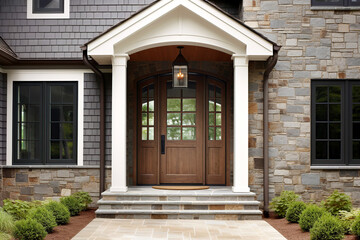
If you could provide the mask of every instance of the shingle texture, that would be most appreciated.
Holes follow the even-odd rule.
[[[156,0],[70,0],[70,19],[27,19],[26,0],[0,0],[0,34],[3,38],[20,58],[25,59],[81,59],[81,54],[80,46],[97,36],[111,27],[129,17]],[[226,11],[233,15],[237,15],[238,9],[232,5],[218,0],[212,0]]]

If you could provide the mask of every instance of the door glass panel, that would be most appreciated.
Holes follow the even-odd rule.
[[[154,134],[155,128],[150,126],[154,126],[155,120],[155,116],[154,112],[155,112],[154,88],[154,84],[152,84],[142,88],[142,101],[141,112],[142,110],[141,117],[141,126],[142,124],[141,131],[141,139],[145,141],[150,140],[154,140]]]
[[[221,126],[221,113],[216,113],[216,124],[217,126]]]
[[[142,127],[142,140],[147,140],[147,127]]]
[[[151,99],[149,101],[149,112],[154,112],[154,101],[155,100]]]
[[[145,112],[147,112],[147,99],[143,99],[142,107],[142,111]]]
[[[183,99],[183,111],[196,111],[196,99]]]
[[[222,128],[221,130],[222,122],[222,109],[221,102],[222,92],[221,88],[218,87],[213,85],[208,85],[209,93],[208,91],[209,117],[208,121],[209,127],[209,140],[221,140],[222,138]],[[214,126],[220,126],[218,127],[214,128],[216,127]]]
[[[154,113],[149,113],[149,125],[152,126],[154,125]]]
[[[221,112],[221,99],[216,99],[216,111],[217,111]]]
[[[149,140],[154,140],[154,127],[149,127]]]
[[[181,96],[181,90],[183,89],[179,88],[173,88],[172,86],[172,82],[167,82],[167,97],[176,98],[180,98]]]
[[[196,140],[196,135],[195,128],[193,127],[185,127],[181,130],[183,130],[182,135],[183,133],[183,140]]]
[[[215,128],[213,127],[209,127],[209,140],[214,140],[215,139],[214,134],[215,136]]]
[[[340,159],[341,157],[341,142],[339,141],[330,141],[329,144],[329,158],[332,159]]]
[[[328,120],[327,115],[327,109],[328,105],[322,104],[317,104],[316,107],[316,121],[326,121]]]
[[[221,140],[221,129],[222,128],[218,127],[216,129],[216,140]]]
[[[167,113],[167,125],[181,125],[181,113]]]
[[[181,140],[181,127],[167,127],[167,139],[170,140]]]
[[[329,126],[329,131],[330,139],[341,139],[341,124],[339,123],[330,123]]]
[[[186,126],[189,125],[195,125],[196,123],[196,114],[194,113],[183,113],[183,124],[181,124]]]
[[[328,95],[327,90],[329,88],[325,87],[316,87],[316,102],[319,103],[327,102],[328,97],[326,96]]]
[[[210,113],[211,111],[215,111],[215,105],[213,100],[209,100],[209,109]]]
[[[329,102],[341,102],[341,87],[339,86],[331,86],[333,87],[329,87]]]
[[[317,141],[316,144],[316,159],[327,159],[327,151],[328,153],[327,147],[327,143],[329,142],[325,141]]]
[[[328,137],[327,133],[328,129],[328,124],[326,123],[317,123],[316,126],[316,138],[319,139],[327,139]]]
[[[167,111],[181,111],[181,99],[167,99]]]
[[[142,113],[142,125],[145,125],[146,127],[147,123],[147,113]]]
[[[340,121],[341,119],[341,105],[339,104],[333,104],[329,105],[329,120],[332,121]],[[360,115],[360,110],[359,113]]]
[[[214,121],[215,115],[214,113],[209,113],[209,126],[214,126],[215,124],[215,119]]]

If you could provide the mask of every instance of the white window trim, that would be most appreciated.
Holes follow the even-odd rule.
[[[70,0],[64,0],[64,13],[33,13],[33,0],[27,0],[27,19],[65,19],[70,18]]]
[[[77,137],[78,135],[77,144],[77,166],[83,166],[83,149],[84,143],[83,139],[84,133],[84,73],[93,73],[89,70],[69,70],[63,69],[57,70],[53,70],[11,70],[7,71],[7,124],[6,165],[9,166],[13,165],[13,96],[13,83],[17,81],[73,81],[78,83],[78,128]]]

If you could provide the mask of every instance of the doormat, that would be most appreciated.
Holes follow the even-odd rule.
[[[153,186],[152,188],[156,189],[165,190],[200,190],[209,189],[209,186]]]

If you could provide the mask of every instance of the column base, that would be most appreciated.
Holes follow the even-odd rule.
[[[250,188],[248,187],[237,187],[233,186],[232,189],[233,192],[240,192],[238,193],[242,192],[246,193],[250,192]]]
[[[110,187],[110,192],[115,193],[121,193],[126,192],[128,191],[128,187]]]

